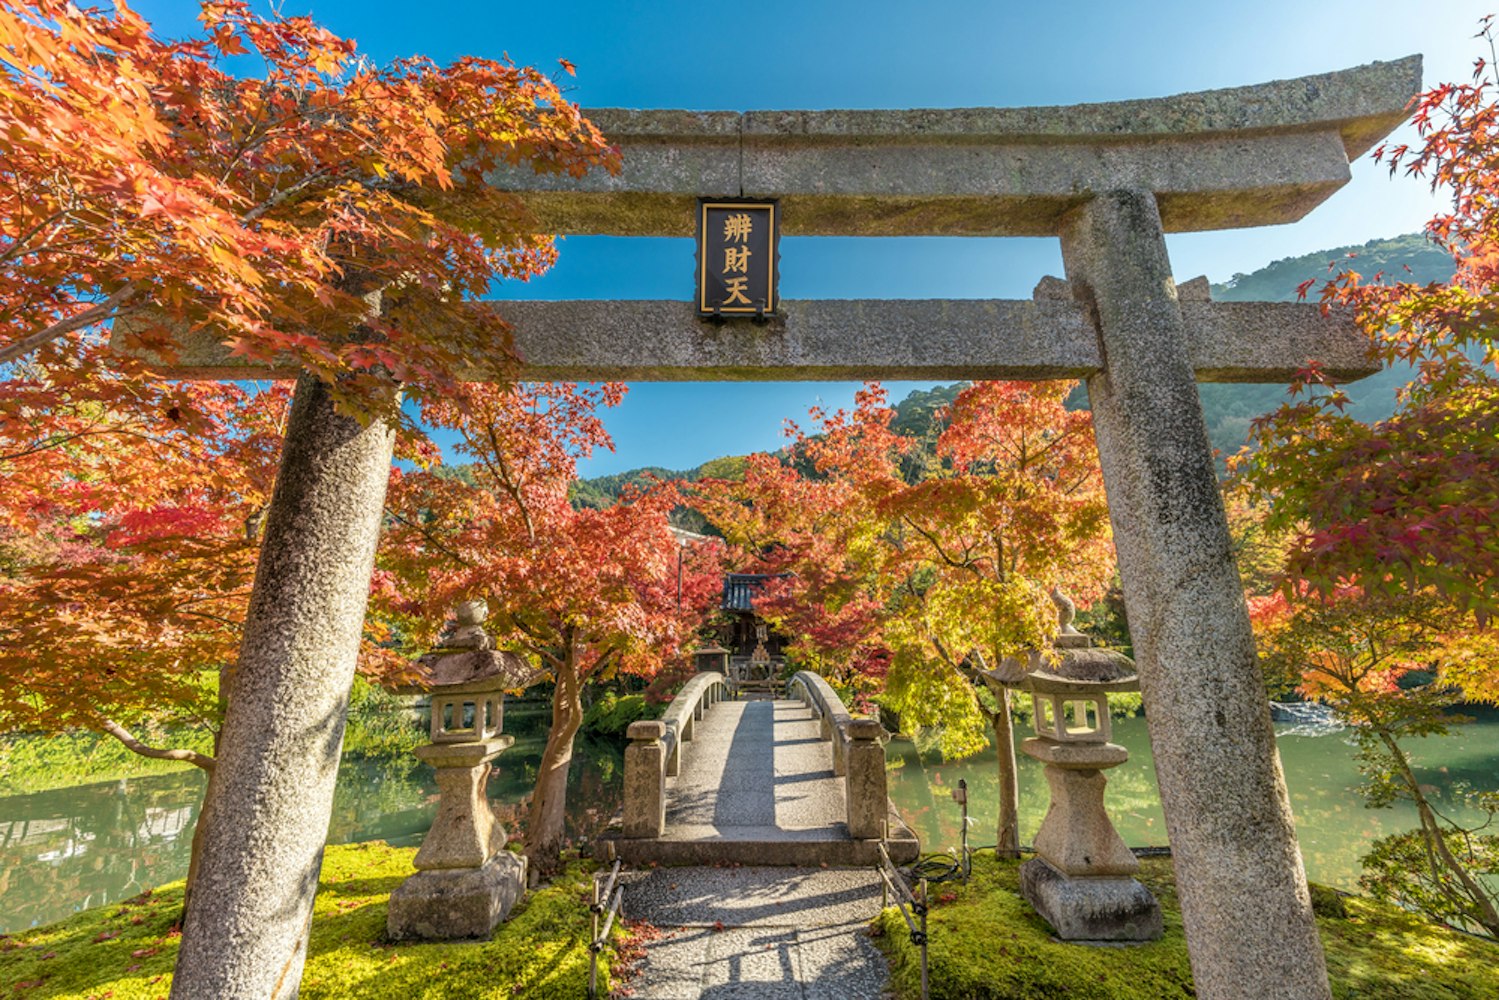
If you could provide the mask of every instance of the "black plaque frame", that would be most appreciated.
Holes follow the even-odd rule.
[[[780,209],[778,200],[724,197],[720,198],[700,198],[698,202],[695,248],[695,304],[698,315],[704,317],[761,317],[775,312],[778,307]],[[727,307],[720,302],[711,301],[709,266],[707,247],[708,232],[707,223],[710,210],[747,209],[763,213],[769,229],[765,247],[766,291],[765,301]],[[721,249],[720,241],[714,240],[714,249]]]

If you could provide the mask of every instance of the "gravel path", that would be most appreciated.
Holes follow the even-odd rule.
[[[633,1000],[880,1000],[886,979],[885,962],[864,931],[879,910],[881,897],[878,879],[871,870],[770,867],[660,868],[627,876],[624,903],[629,918],[647,920],[661,930],[661,937],[647,945],[644,958],[626,985]]]

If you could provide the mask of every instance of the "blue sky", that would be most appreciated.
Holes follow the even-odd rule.
[[[1141,98],[1299,76],[1420,53],[1426,56],[1425,83],[1468,78],[1474,57],[1488,54],[1472,36],[1487,5],[1454,0],[1195,2],[882,2],[694,2],[423,0],[283,0],[285,13],[311,13],[378,61],[418,52],[444,62],[469,53],[553,68],[560,57],[578,65],[571,97],[582,105],[740,110],[1044,105]],[[1062,273],[1056,240],[786,238],[782,244],[782,295],[789,297],[1026,297],[1040,276]],[[607,421],[617,447],[586,462],[585,476],[649,465],[686,469],[714,456],[778,447],[782,422],[814,404],[845,405],[857,386],[850,383],[637,383]],[[1171,236],[1170,250],[1179,279],[1205,274],[1217,281],[1285,257],[1417,230],[1437,206],[1421,182],[1389,178],[1383,168],[1367,161],[1354,165],[1354,181],[1302,221],[1288,226]],[[692,244],[687,240],[574,237],[562,241],[559,266],[536,282],[498,292],[512,298],[691,298]],[[133,0],[132,5],[168,35],[193,32],[195,0]],[[891,384],[897,400],[911,386]]]

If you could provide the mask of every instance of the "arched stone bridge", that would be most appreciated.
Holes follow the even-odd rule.
[[[732,700],[723,674],[699,673],[676,696],[661,720],[632,723],[625,757],[624,804],[620,820],[602,840],[601,856],[634,864],[700,865],[721,863],[800,866],[864,866],[874,864],[882,839],[897,864],[916,858],[917,839],[895,814],[888,798],[882,728],[877,720],[853,718],[824,678],[804,671],[792,678],[787,699]]]

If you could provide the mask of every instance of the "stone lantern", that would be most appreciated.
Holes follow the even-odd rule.
[[[1050,807],[1034,840],[1037,857],[1020,866],[1021,892],[1063,940],[1142,941],[1160,938],[1163,930],[1160,906],[1149,890],[1133,877],[1140,865],[1115,829],[1104,807],[1105,771],[1128,760],[1127,749],[1109,741],[1111,730],[1107,692],[1139,690],[1133,661],[1117,651],[1092,647],[1091,640],[1072,627],[1073,603],[1054,590],[1061,626],[1052,658],[1036,656],[1023,684],[1033,697],[1036,735],[1021,743],[1021,752],[1043,763],[1051,795]]]
[[[728,670],[728,661],[731,651],[716,642],[700,646],[692,651],[695,669],[699,673],[716,671],[727,676]]]
[[[493,760],[514,743],[513,736],[501,735],[504,689],[525,686],[532,671],[516,654],[497,651],[482,625],[488,609],[482,600],[458,605],[455,620],[434,650],[417,660],[417,682],[393,689],[400,694],[431,694],[431,743],[415,749],[417,757],[434,768],[440,797],[435,818],[413,862],[418,871],[391,894],[386,928],[391,939],[440,940],[485,937],[503,920],[524,892],[526,869],[525,857],[502,849],[508,838],[484,790]]]

